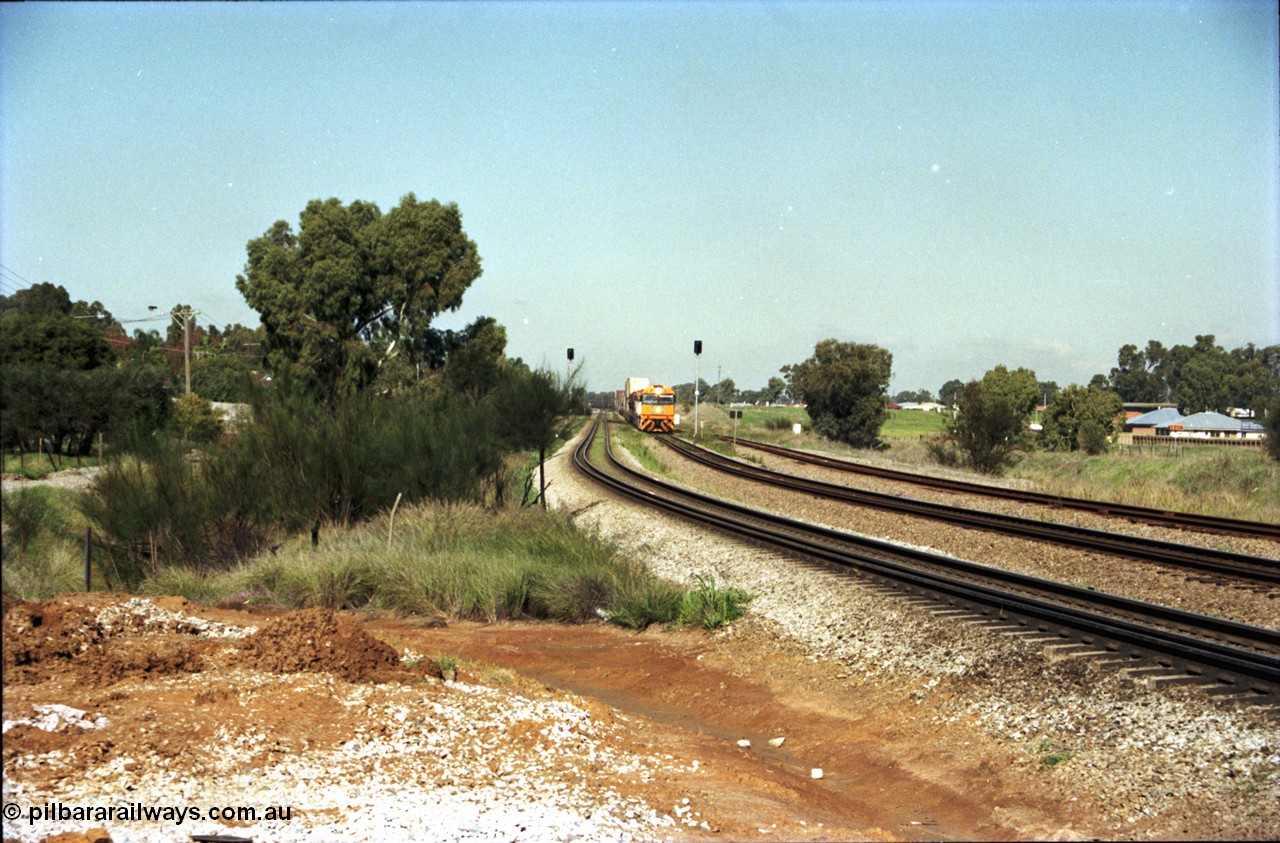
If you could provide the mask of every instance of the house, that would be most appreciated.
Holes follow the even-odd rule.
[[[1216,439],[1259,440],[1265,437],[1265,428],[1260,424],[1235,418],[1214,412],[1201,412],[1156,426],[1156,435],[1167,435],[1173,438],[1184,439]]]
[[[1124,432],[1136,435],[1167,435],[1169,431],[1158,432],[1157,428],[1161,426],[1180,422],[1183,418],[1176,408],[1170,407],[1164,407],[1125,419]]]

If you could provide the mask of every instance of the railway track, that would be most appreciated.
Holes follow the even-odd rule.
[[[1177,512],[1110,502],[1093,501],[916,474],[819,455],[748,439],[736,438],[734,442],[738,445],[793,460],[832,469],[955,492],[1015,500],[1057,508],[1078,510],[1181,529],[1280,540],[1280,524],[1274,524]],[[727,440],[732,437],[720,436]]]
[[[877,493],[795,476],[744,463],[672,437],[661,437],[663,443],[686,458],[713,469],[746,479],[823,498],[985,530],[1177,567],[1232,582],[1246,581],[1267,589],[1280,588],[1280,561],[1254,556],[1019,517]]]
[[[596,464],[590,455],[603,422],[599,415],[573,455],[576,467],[587,477],[622,496],[756,543],[788,552],[839,571],[852,572],[938,607],[937,611],[981,618],[1000,629],[1048,644],[1062,644],[1137,676],[1153,676],[1159,681],[1202,686],[1211,693],[1280,711],[1280,632],[1103,593],[986,566],[813,525],[697,493],[644,475],[620,463],[614,456],[606,430],[602,451],[606,468]]]

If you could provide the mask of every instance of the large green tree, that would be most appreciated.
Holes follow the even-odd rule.
[[[828,339],[816,344],[813,357],[788,368],[794,395],[806,404],[815,430],[822,435],[858,447],[874,447],[880,445],[879,432],[887,416],[886,401],[892,366],[892,353],[875,345],[844,342]]]
[[[152,431],[168,407],[161,372],[129,365],[120,366],[106,334],[119,332],[119,324],[99,302],[74,301],[61,285],[40,283],[7,297],[0,296],[0,433],[3,444],[24,450],[41,447],[48,453],[86,453],[98,432]]]
[[[767,404],[779,404],[786,398],[787,384],[782,378],[775,376],[770,378],[766,386],[760,393],[760,400]]]
[[[1186,414],[1208,411],[1223,413],[1230,407],[1232,397],[1228,381],[1232,376],[1236,367],[1232,358],[1224,350],[1216,349],[1209,352],[1198,354],[1190,358],[1180,367],[1178,384],[1175,390],[1176,399],[1181,411]]]
[[[1110,438],[1116,431],[1124,407],[1119,395],[1111,390],[1072,384],[1058,393],[1047,407],[1041,436],[1045,447],[1055,450],[1083,450],[1090,454],[1102,453],[1108,447]]]
[[[1011,371],[1005,365],[998,365],[984,374],[982,381],[989,396],[1006,402],[1012,410],[1021,414],[1024,419],[1033,412],[1042,396],[1041,385],[1033,371],[1020,367]]]
[[[948,426],[948,437],[974,468],[985,473],[998,473],[1012,461],[1016,452],[1026,445],[1026,419],[1036,405],[1040,389],[1034,372],[1023,368],[1010,371],[1004,365],[998,365],[979,380],[970,381],[956,392],[957,413]]]
[[[1216,343],[1215,335],[1197,335],[1193,344],[1178,344],[1168,348],[1158,341],[1150,340],[1143,351],[1131,343],[1121,347],[1109,377],[1095,376],[1095,381],[1102,379],[1128,403],[1173,402],[1185,413],[1209,410],[1224,412],[1230,408],[1248,409],[1260,418],[1270,398],[1280,392],[1280,346],[1257,347],[1253,343],[1228,351]]]
[[[948,407],[954,407],[959,394],[965,384],[957,379],[952,379],[943,384],[938,393],[938,402]]]
[[[430,323],[437,314],[460,307],[465,290],[482,273],[477,248],[463,231],[458,206],[433,200],[421,202],[410,192],[385,216],[375,204],[357,200],[346,206],[337,198],[310,201],[301,214],[297,234],[286,221],[277,221],[265,234],[247,243],[248,260],[236,286],[260,315],[265,329],[269,363],[278,373],[290,375],[330,401],[344,391],[361,389],[371,384],[384,364],[395,356],[415,368],[438,352],[441,339]]]
[[[106,336],[119,331],[119,324],[100,302],[73,301],[64,286],[41,282],[8,296],[0,296],[0,365],[45,365],[66,369],[84,370],[96,368],[112,361],[115,357]]]

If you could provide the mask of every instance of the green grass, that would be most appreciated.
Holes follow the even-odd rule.
[[[685,593],[681,600],[677,617],[678,623],[710,629],[721,628],[742,617],[754,596],[744,590],[736,588],[722,588],[713,578],[700,576],[696,578],[697,587]]]
[[[1080,453],[1028,451],[1003,475],[1007,480],[1023,481],[1035,490],[1058,495],[1280,524],[1280,463],[1267,458],[1261,449],[1186,445],[1175,449],[1160,447],[1116,447],[1096,457]],[[794,448],[826,453],[839,458],[875,463],[924,474],[941,471],[926,447],[929,438],[945,433],[946,414],[915,411],[891,411],[880,435],[890,447],[883,451],[858,450],[811,434],[807,414],[800,408],[779,407],[775,408],[745,408],[737,435]],[[703,405],[702,415],[708,435],[733,432],[725,408]],[[799,421],[805,430],[798,436],[790,431],[791,420]],[[974,474],[972,479],[983,482],[991,479]],[[965,474],[959,469],[947,471],[953,476]]]
[[[1043,739],[1035,752],[1039,755],[1039,765],[1042,770],[1052,769],[1074,757],[1076,753],[1059,745],[1055,742],[1048,739]]]
[[[700,409],[701,422],[707,435],[720,434],[730,436],[734,434],[734,422],[728,415],[729,410],[740,410],[743,414],[736,426],[739,437],[781,442],[794,437],[792,426],[797,423],[801,424],[803,433],[808,434],[812,424],[806,409],[799,407],[721,407],[717,405],[702,405]],[[942,433],[948,417],[943,413],[903,410],[890,410],[880,433],[884,440],[917,439]],[[693,412],[682,409],[682,422],[686,415],[691,429]]]
[[[419,504],[399,507],[391,535],[386,515],[347,529],[327,525],[317,548],[306,534],[226,571],[169,564],[149,573],[136,590],[144,594],[180,595],[196,602],[233,607],[376,609],[435,618],[489,621],[524,618],[580,623],[604,619],[639,630],[653,623],[718,628],[741,616],[751,596],[702,577],[692,589],[655,577],[641,563],[627,558],[598,534],[581,531],[565,514],[526,507],[495,510],[467,504]],[[4,583],[7,592],[28,600],[44,599],[65,591],[82,591],[82,551],[74,543],[54,544],[50,553],[20,553],[6,541]],[[73,518],[76,510],[63,504],[58,517]],[[6,524],[15,517],[6,495]]]
[[[639,431],[631,425],[614,425],[615,447],[620,446],[634,457],[641,466],[652,473],[662,476],[669,476],[670,473],[648,446],[647,439],[653,436]]]
[[[1115,449],[1103,455],[1091,456],[1079,453],[1032,452],[1006,473],[1008,478],[1032,480],[1039,490],[1065,496],[1118,502],[1141,506],[1280,524],[1280,464],[1266,458],[1259,449],[1204,446],[1187,446],[1174,451],[1146,449]]]
[[[84,591],[84,537],[86,522],[76,506],[78,493],[64,489],[37,486],[4,494],[0,502],[3,526],[3,586],[5,591],[26,600],[43,600],[64,592]],[[91,570],[94,581],[100,587],[102,581],[96,555]]]
[[[945,426],[949,416],[943,413],[914,410],[889,410],[889,417],[883,426],[880,435],[884,440],[918,439],[922,437],[938,435],[945,431]]]

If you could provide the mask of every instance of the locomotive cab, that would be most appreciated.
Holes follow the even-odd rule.
[[[626,385],[632,388],[627,391],[626,405],[623,413],[631,423],[641,431],[656,433],[672,433],[678,420],[675,410],[675,389],[660,385],[650,385],[646,379],[631,378]]]

